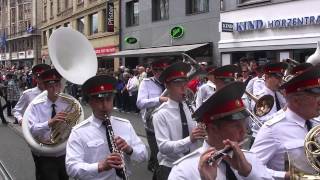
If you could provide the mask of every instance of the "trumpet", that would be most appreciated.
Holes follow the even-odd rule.
[[[259,98],[258,98],[252,94],[246,91],[245,90],[245,94],[256,103],[254,109],[254,114],[259,117],[261,117],[265,115],[270,112],[274,104],[274,101],[273,96],[269,95],[265,95]]]
[[[124,155],[122,151],[119,149],[118,148],[115,142],[114,132],[113,130],[109,116],[106,113],[105,116],[104,123],[106,124],[108,136],[107,135],[109,147],[111,147],[110,152],[114,153],[115,152],[120,154],[121,158],[121,159],[123,163],[122,169],[116,169],[116,172],[117,176],[124,180],[128,180],[128,176],[126,172],[126,168],[124,159]]]
[[[213,163],[218,160],[232,151],[232,147],[228,146],[226,147],[225,147],[222,149],[212,154],[211,158],[210,156],[209,159],[207,161],[208,165],[212,166]],[[240,145],[238,146],[241,146],[250,140],[248,139],[250,138],[246,138],[238,144]]]

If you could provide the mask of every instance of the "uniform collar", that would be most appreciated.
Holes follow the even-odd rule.
[[[266,93],[269,94],[273,96],[274,96],[274,94],[275,92],[270,89],[265,85],[264,88],[264,92],[268,92]]]
[[[168,104],[170,107],[177,108],[179,107],[179,102],[173,100],[169,98],[168,100]]]
[[[208,80],[207,83],[209,86],[215,88],[216,87],[214,83],[212,81]]]
[[[306,120],[301,117],[294,112],[289,108],[287,108],[286,112],[285,110],[286,119],[287,119],[294,122],[300,126],[304,128],[305,126]]]
[[[102,125],[102,120],[101,120],[97,118],[92,114],[92,116],[90,117],[92,117],[89,121],[92,125],[98,128],[100,128]]]

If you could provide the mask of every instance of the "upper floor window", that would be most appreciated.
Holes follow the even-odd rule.
[[[42,35],[43,39],[43,44],[44,46],[47,45],[47,35],[46,31],[41,32],[43,33],[43,37]]]
[[[164,20],[169,19],[169,0],[152,0],[152,20],[155,21]]]
[[[94,13],[96,14],[93,14],[89,16],[90,22],[90,35],[97,33],[98,33],[98,13]]]
[[[84,33],[84,17],[77,19],[77,29],[79,32]]]
[[[51,0],[50,5],[50,18],[53,18],[53,2]]]
[[[208,12],[209,10],[209,0],[186,0],[186,14],[190,14],[201,13]]]
[[[131,26],[138,25],[139,23],[139,2],[136,0],[128,2],[126,4],[126,26]]]
[[[47,7],[45,4],[43,7],[43,21],[46,21],[47,19]]]

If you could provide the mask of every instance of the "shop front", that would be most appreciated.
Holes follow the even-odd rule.
[[[237,63],[241,57],[254,57],[261,65],[269,61],[280,61],[287,58],[291,58],[300,62],[305,62],[308,57],[315,51],[317,41],[320,41],[320,1],[308,0],[302,1],[292,1],[288,2],[235,10],[235,11],[222,12],[220,24],[221,39],[218,45],[220,53],[221,51],[222,64]]]

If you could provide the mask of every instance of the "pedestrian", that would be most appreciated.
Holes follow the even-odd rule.
[[[17,81],[17,76],[11,73],[7,75],[8,82],[7,89],[7,116],[11,117],[12,116],[12,109],[14,108],[20,97],[20,92],[19,87]],[[18,122],[16,118],[14,124],[18,124]]]

